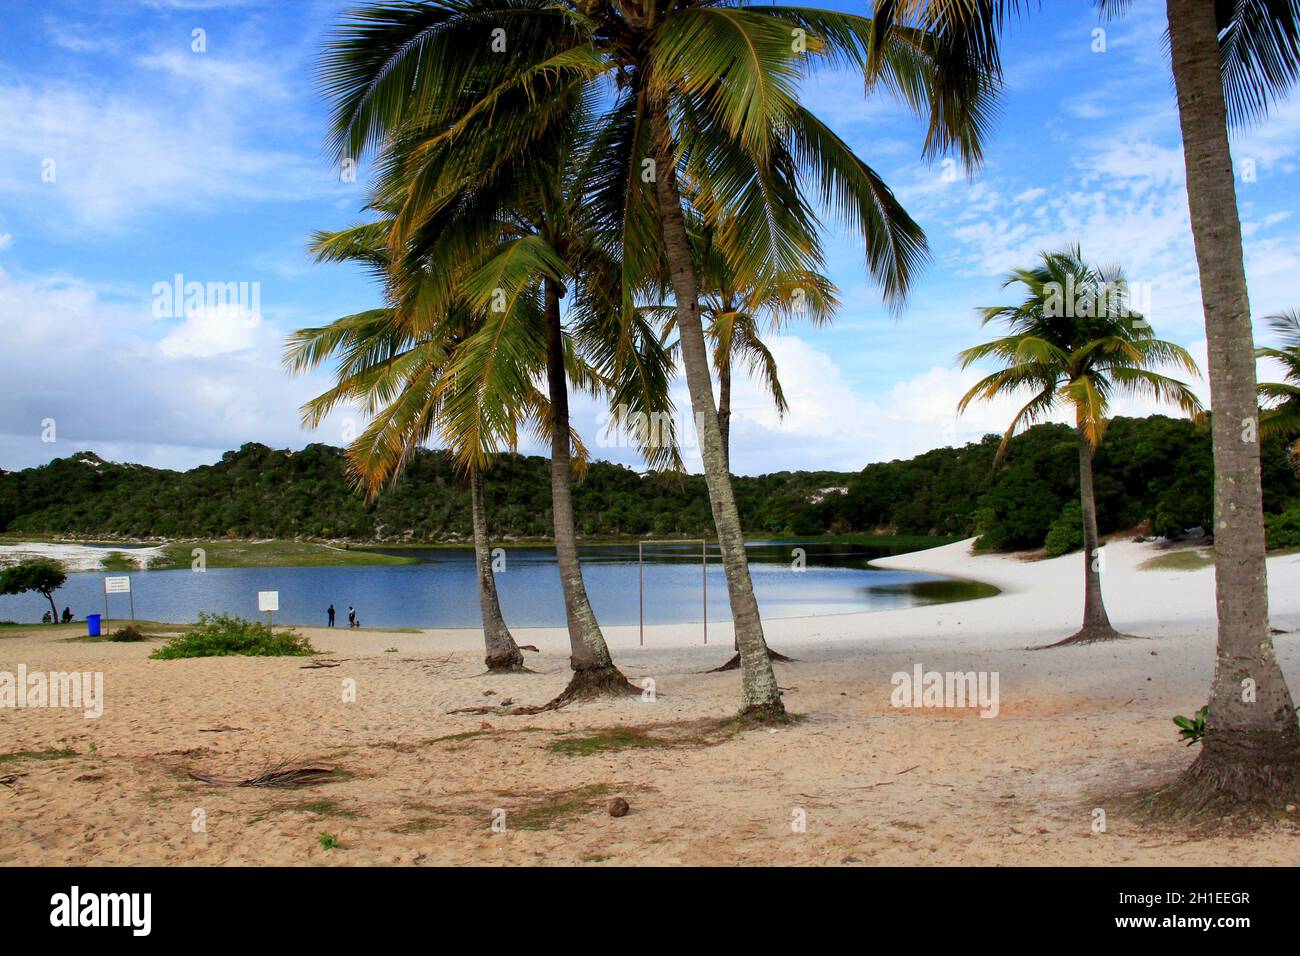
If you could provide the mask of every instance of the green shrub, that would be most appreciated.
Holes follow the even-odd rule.
[[[108,640],[114,642],[140,642],[147,639],[146,635],[139,627],[134,624],[128,624],[112,632],[109,636]]]
[[[222,614],[210,615],[200,612],[198,624],[186,632],[171,639],[150,656],[155,659],[170,659],[234,655],[247,656],[307,656],[317,653],[306,637],[291,629],[274,632],[261,622],[251,622],[240,617]]]
[[[1300,502],[1292,501],[1281,513],[1265,517],[1267,548],[1281,548],[1300,547]]]
[[[1084,544],[1082,525],[1082,510],[1078,500],[1069,500],[1063,507],[1060,514],[1052,524],[1044,540],[1044,547],[1051,555],[1062,555],[1082,548]]]

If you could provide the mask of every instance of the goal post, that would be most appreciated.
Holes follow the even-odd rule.
[[[708,539],[652,539],[638,541],[639,616],[639,625],[640,645],[644,646],[645,625],[644,620],[644,550],[647,545],[686,545],[699,543],[700,547],[703,624],[703,644],[708,644],[708,624],[707,620],[708,604],[707,579],[707,555]]]

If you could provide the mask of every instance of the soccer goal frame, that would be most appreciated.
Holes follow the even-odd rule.
[[[707,555],[708,539],[651,539],[638,541],[639,614],[639,633],[640,645],[644,646],[645,627],[644,620],[644,550],[646,545],[681,545],[698,543],[700,547],[703,621],[703,644],[708,644],[708,624],[707,620],[708,602],[707,577]]]

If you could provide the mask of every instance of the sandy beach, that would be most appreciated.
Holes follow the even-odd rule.
[[[0,631],[0,671],[102,671],[104,715],[87,720],[79,711],[31,708],[0,712],[0,864],[988,864],[1178,864],[1275,865],[1300,863],[1300,830],[1286,821],[1235,836],[1142,825],[1120,807],[1120,794],[1170,779],[1193,758],[1170,719],[1205,703],[1214,659],[1213,570],[1142,570],[1155,546],[1117,541],[1106,548],[1105,595],[1114,625],[1144,639],[1047,651],[1025,649],[1064,637],[1077,628],[1082,602],[1080,556],[1034,561],[1015,555],[973,556],[969,541],[875,563],[984,580],[1003,590],[996,598],[896,611],[769,621],[768,643],[800,661],[776,667],[788,709],[804,719],[781,729],[738,732],[724,721],[739,707],[738,673],[704,674],[731,654],[728,628],[712,625],[706,647],[698,624],[648,628],[643,649],[635,627],[607,629],[615,660],[633,680],[653,679],[654,698],[583,704],[532,716],[448,714],[456,708],[545,702],[567,683],[567,637],[560,628],[516,631],[535,675],[485,676],[478,631],[304,630],[335,667],[314,667],[304,658],[148,660],[155,645],[70,642],[82,627]],[[891,705],[892,674],[922,670],[997,673],[997,717],[982,718],[977,708],[899,708]],[[1278,655],[1292,688],[1300,684],[1300,555],[1268,561]],[[285,763],[338,768],[340,780],[291,791],[199,783],[190,773],[242,779]],[[627,799],[631,813],[611,818],[606,807],[615,796]],[[319,846],[322,831],[337,837],[337,850]]]

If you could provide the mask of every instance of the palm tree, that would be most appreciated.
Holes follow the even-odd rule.
[[[806,270],[788,271],[772,277],[763,286],[746,286],[718,245],[713,224],[695,216],[690,229],[701,287],[700,307],[706,338],[712,345],[712,364],[718,380],[718,416],[724,466],[730,473],[730,429],[732,414],[732,379],[737,362],[751,375],[761,380],[780,416],[788,410],[774,355],[763,340],[760,326],[765,322],[774,333],[788,320],[806,320],[819,327],[827,322],[838,305],[835,286],[822,273]],[[670,334],[676,323],[676,310],[670,306],[656,311],[666,312],[665,335]]]
[[[798,76],[823,64],[865,67],[872,45],[870,21],[863,17],[808,8],[736,7],[682,0],[432,0],[399,6],[378,4],[356,10],[340,28],[321,63],[325,91],[333,103],[333,145],[339,157],[356,157],[383,144],[396,128],[416,117],[454,137],[492,127],[516,138],[509,148],[482,152],[482,181],[491,183],[518,174],[520,165],[562,170],[545,152],[544,125],[562,108],[593,129],[591,177],[583,195],[621,270],[622,320],[631,322],[642,281],[666,262],[674,293],[679,339],[742,660],[742,711],[762,719],[784,715],[749,575],[739,517],[725,462],[698,299],[699,284],[686,225],[688,197],[695,197],[704,218],[719,222],[725,209],[731,226],[720,233],[719,244],[746,284],[758,285],[785,270],[807,268],[818,258],[817,221],[804,187],[863,238],[868,268],[896,303],[927,253],[923,235],[878,176],[794,97]],[[897,31],[875,55],[903,100],[931,120],[933,146],[957,145],[968,159],[978,155],[984,88],[947,91],[936,45],[921,31]]]
[[[1165,796],[1172,807],[1199,810],[1284,806],[1300,797],[1300,735],[1291,694],[1276,659],[1269,623],[1257,399],[1252,327],[1228,126],[1261,121],[1300,75],[1300,0],[1166,0],[1169,47],[1183,143],[1190,216],[1207,334],[1215,473],[1215,568],[1218,621],[1217,657],[1205,734],[1198,757]],[[932,33],[951,85],[1000,83],[997,36],[1005,20],[1032,5],[1014,0],[881,0],[876,5],[875,36],[883,41],[898,24]],[[1123,14],[1129,0],[1097,0],[1104,14]]]
[[[288,336],[284,361],[293,372],[304,372],[317,367],[332,355],[338,357],[336,385],[304,406],[304,422],[314,428],[335,408],[345,403],[362,403],[372,415],[371,425],[347,450],[349,469],[355,483],[371,499],[398,477],[407,461],[434,431],[441,408],[437,388],[457,343],[458,332],[447,323],[421,335],[402,331],[409,326],[394,306],[343,317],[324,327],[302,329]],[[468,467],[477,584],[485,639],[485,663],[490,673],[525,671],[522,654],[503,617],[491,565],[482,468],[476,463]],[[388,267],[387,238],[391,218],[334,233],[317,233],[312,247],[319,261],[362,261],[383,278]]]
[[[1285,381],[1260,383],[1258,389],[1260,400],[1270,406],[1261,413],[1261,433],[1266,436],[1277,435],[1289,441],[1296,440],[1291,447],[1292,462],[1300,472],[1300,311],[1290,310],[1267,318],[1277,337],[1281,346],[1256,348],[1256,358],[1271,358],[1283,365]]]
[[[491,409],[508,406],[529,387],[517,373],[535,358],[543,368],[548,393],[546,413],[551,443],[552,510],[556,551],[571,645],[572,680],[552,707],[574,699],[639,692],[614,665],[586,591],[578,553],[571,487],[576,464],[570,451],[568,380],[595,394],[610,390],[622,409],[659,415],[671,413],[666,360],[644,321],[619,331],[609,350],[608,295],[621,278],[593,241],[595,231],[582,228],[581,194],[561,184],[562,173],[520,157],[509,178],[493,180],[467,159],[461,140],[422,124],[401,129],[391,149],[380,190],[402,206],[391,238],[397,253],[392,273],[400,289],[431,273],[466,272],[461,288],[471,308],[483,315],[451,363],[447,382],[455,386],[446,404],[445,429],[471,467],[497,443],[512,438],[513,420],[495,420]],[[587,162],[578,133],[560,124],[542,130],[554,138],[564,167]],[[492,156],[498,165],[513,146],[497,126],[477,133],[472,150]],[[642,446],[649,462],[672,465],[680,461],[671,429],[666,443]],[[566,330],[560,303],[570,284],[575,285],[576,335]],[[595,369],[581,354],[580,342],[599,355],[606,369]]]
[[[1002,322],[1009,334],[958,353],[962,369],[989,358],[999,361],[1004,367],[977,382],[958,403],[959,414],[975,400],[990,400],[1009,394],[1029,392],[1029,398],[1008,427],[994,461],[998,464],[1016,430],[1046,419],[1062,405],[1073,410],[1077,436],[1084,545],[1084,616],[1082,629],[1052,646],[1108,640],[1122,636],[1112,627],[1103,601],[1093,480],[1093,458],[1106,430],[1110,400],[1117,394],[1128,393],[1173,403],[1192,416],[1204,414],[1200,402],[1184,383],[1152,370],[1152,366],[1174,365],[1193,375],[1200,374],[1191,356],[1177,344],[1155,338],[1147,322],[1128,308],[1127,284],[1121,272],[1087,265],[1078,246],[1059,252],[1043,253],[1039,265],[1010,272],[1003,287],[1022,286],[1026,297],[1018,304],[981,309],[982,323]]]

